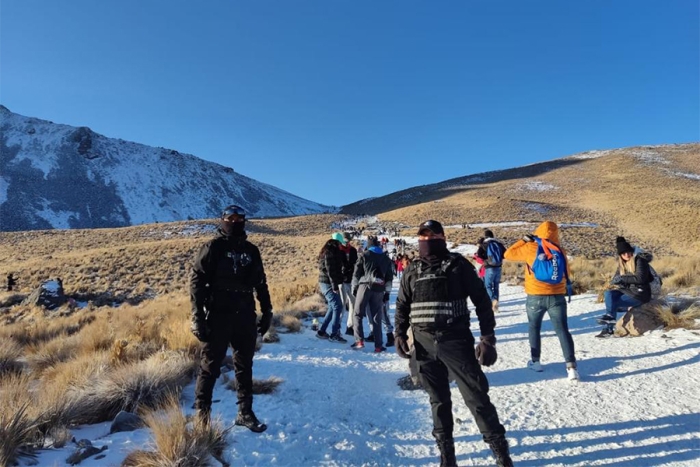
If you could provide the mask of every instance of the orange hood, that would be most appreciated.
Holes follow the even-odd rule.
[[[556,223],[550,221],[546,221],[541,224],[535,229],[534,234],[540,238],[549,240],[557,245],[561,244],[560,243],[559,238],[558,227]]]

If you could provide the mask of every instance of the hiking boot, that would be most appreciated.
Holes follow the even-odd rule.
[[[379,353],[383,352],[387,350],[385,347],[381,346],[377,347],[375,347],[374,353]]]
[[[252,410],[245,412],[239,412],[234,424],[238,426],[243,426],[256,433],[260,433],[264,432],[267,428],[267,426],[259,421],[256,417]]]
[[[316,333],[316,337],[317,337],[321,339],[329,339],[330,336],[325,332],[320,330]]]
[[[598,322],[605,323],[614,323],[617,321],[615,317],[606,313],[604,315],[597,319]]]
[[[498,313],[499,309],[498,310],[499,302],[499,301],[494,299],[493,301],[492,299],[492,308],[494,313]]]
[[[345,334],[350,336],[354,336],[354,331],[352,326],[348,326],[346,329]]]
[[[330,342],[341,343],[347,343],[347,340],[344,338],[339,334],[332,334],[334,335],[330,335],[328,339]]]
[[[386,334],[387,339],[386,346],[386,347],[390,347],[394,346],[394,334],[391,332],[390,332]]]
[[[614,335],[614,331],[608,327],[607,326],[602,329],[600,333],[595,336],[597,338],[606,338],[611,337]]]
[[[572,382],[579,382],[580,380],[580,376],[576,368],[572,367],[568,367],[570,368],[567,368],[567,379]]]
[[[536,372],[542,372],[543,370],[541,365],[539,361],[534,361],[530,360],[532,361],[528,361],[527,365],[528,369],[529,369]]]
[[[496,460],[498,467],[513,467],[513,462],[510,456],[508,443],[505,438],[500,438],[495,441],[488,443],[489,446]]]
[[[362,341],[356,341],[355,343],[351,345],[351,349],[352,348],[356,350],[363,349],[364,347],[364,342]]]
[[[453,438],[441,437],[436,437],[437,446],[440,452],[440,467],[457,467],[457,463],[455,453],[455,449],[454,442]]]

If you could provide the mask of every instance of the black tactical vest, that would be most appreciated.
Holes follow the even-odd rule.
[[[450,275],[454,268],[459,266],[458,255],[451,254],[437,267],[427,267],[421,262],[417,267],[418,271],[417,278],[413,287],[413,298],[410,308],[410,321],[412,325],[431,327],[444,327],[464,318],[468,319],[469,314],[466,290],[456,287],[455,274]]]

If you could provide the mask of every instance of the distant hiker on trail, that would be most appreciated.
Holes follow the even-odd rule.
[[[258,248],[247,240],[245,229],[246,215],[244,208],[232,204],[223,210],[217,237],[202,246],[195,260],[190,280],[190,287],[192,307],[192,333],[202,342],[201,359],[195,389],[195,405],[198,417],[205,423],[209,423],[213,390],[229,345],[233,348],[233,363],[237,382],[238,412],[235,424],[259,433],[265,431],[267,427],[259,421],[252,410],[253,396],[252,366],[258,332],[262,336],[269,330],[273,315],[271,301],[261,256]],[[254,291],[263,314],[260,322],[256,324]]]
[[[353,327],[355,342],[351,347],[355,349],[363,349],[365,337],[362,325],[362,319],[367,312],[368,319],[372,324],[374,351],[378,353],[387,350],[383,345],[382,330],[382,319],[384,315],[384,304],[389,301],[393,278],[391,260],[383,251],[377,238],[369,236],[367,240],[367,251],[359,258],[354,271],[352,285],[353,293],[356,297]]]
[[[480,237],[477,242],[477,250],[472,257],[473,261],[478,265],[477,269],[478,277],[483,280],[485,276],[485,269],[484,264],[485,260],[480,256],[480,251],[484,250],[483,244],[484,242],[484,237]],[[493,307],[493,302],[492,305]]]
[[[352,236],[349,232],[344,232],[343,237],[346,243],[339,248],[343,254],[343,263],[342,267],[343,283],[341,289],[341,299],[345,308],[348,312],[346,327],[346,334],[353,335],[353,330],[352,332],[354,309],[355,298],[352,292],[352,288],[351,284],[355,265],[358,258],[358,253],[356,248],[351,244]]]
[[[573,338],[568,327],[567,304],[566,298],[569,281],[568,263],[565,252],[559,245],[558,225],[553,222],[546,221],[536,228],[534,235],[528,234],[505,251],[505,260],[525,262],[525,276],[526,308],[529,326],[528,331],[531,356],[528,366],[532,371],[542,372],[540,360],[541,346],[541,327],[544,314],[548,314],[560,343],[566,364],[568,380],[579,381]]]
[[[408,337],[409,326],[413,332],[415,357],[421,384],[427,391],[432,409],[433,431],[441,456],[441,466],[456,466],[450,379],[454,379],[467,407],[471,412],[483,437],[495,456],[499,466],[513,467],[505,430],[488,395],[489,385],[480,365],[489,366],[497,362],[496,341],[494,332],[495,320],[488,295],[472,264],[463,255],[448,252],[443,226],[434,219],[421,223],[418,230],[419,258],[410,263],[402,278],[396,302],[395,325],[396,352],[403,358],[411,358]],[[474,349],[475,341],[470,329],[468,298],[475,304],[481,333],[480,342]]]
[[[342,233],[336,231],[323,246],[318,257],[319,279],[319,286],[322,294],[325,298],[328,306],[327,311],[319,330],[316,335],[319,339],[327,339],[332,342],[341,343],[348,342],[340,334],[343,305],[341,298],[341,290],[344,280],[343,274],[344,254],[340,247],[345,245],[346,241]],[[330,325],[330,333],[326,332]]]
[[[13,275],[13,273],[9,273],[7,276],[7,285],[6,287],[8,292],[13,290],[13,289],[17,282],[16,279]]]
[[[652,292],[651,288],[654,278],[650,264],[653,258],[651,254],[632,247],[624,237],[616,237],[616,247],[618,258],[618,267],[610,284],[611,288],[604,293],[606,312],[598,321],[605,326],[597,337],[608,337],[613,335],[618,311],[625,311],[649,302],[652,298]]]
[[[483,276],[486,289],[491,300],[494,313],[498,313],[499,297],[499,290],[502,271],[502,265],[505,248],[502,242],[494,238],[493,232],[487,228],[484,232],[484,239],[477,251],[477,256],[483,260],[484,276]]]

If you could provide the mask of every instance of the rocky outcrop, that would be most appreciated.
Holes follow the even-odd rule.
[[[664,327],[664,324],[654,309],[648,306],[634,308],[626,313],[622,318],[617,321],[615,328],[615,335],[619,337],[623,337],[627,336],[634,337],[642,336],[646,332]]]
[[[56,278],[45,281],[31,293],[23,302],[24,305],[37,306],[43,307],[49,310],[53,310],[65,304],[68,300],[64,292],[63,283],[60,278]]]

